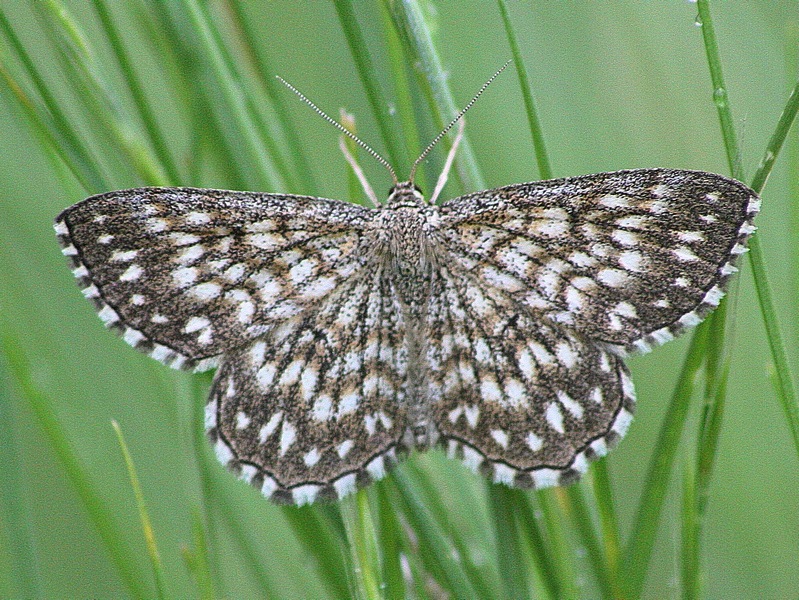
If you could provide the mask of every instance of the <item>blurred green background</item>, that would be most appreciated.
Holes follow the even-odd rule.
[[[191,511],[201,493],[187,422],[200,429],[189,402],[201,402],[211,378],[175,372],[138,353],[107,331],[77,288],[56,243],[51,224],[58,211],[99,190],[85,190],[45,148],[6,83],[0,82],[0,308],[4,329],[19,340],[34,380],[92,479],[93,488],[123,530],[131,564],[147,573],[147,553],[128,476],[110,420],[118,420],[135,461],[159,545],[171,596],[197,595],[180,549],[194,546]],[[653,166],[700,169],[729,175],[695,5],[689,2],[507,2],[530,78],[555,176]],[[773,368],[748,265],[745,260],[731,306],[732,358],[727,404],[702,539],[702,592],[709,598],[794,598],[799,585],[799,463],[769,375]],[[0,362],[0,597],[32,593],[45,597],[123,597],[131,592],[124,585],[27,398],[5,362]],[[154,108],[184,183],[199,187],[252,188],[349,199],[351,187],[336,132],[286,90],[279,90],[311,173],[290,183],[258,172],[258,163],[241,160],[234,169],[216,156],[222,135],[212,105],[230,100],[175,85],[182,77],[208,90],[207,73],[180,72],[197,57],[175,55],[174,32],[157,20],[160,2],[107,3]],[[799,7],[795,1],[750,2],[730,0],[711,5],[741,149],[740,164],[751,177],[799,72]],[[359,134],[383,154],[386,149],[332,3],[281,1],[241,3],[242,15],[253,34],[259,63],[287,79],[334,117],[342,107],[355,116]],[[227,504],[207,507],[220,596],[320,597],[329,593],[317,574],[317,560],[297,540],[291,523],[314,518],[314,510],[273,507],[246,485],[226,476],[219,479]],[[118,122],[95,121],[84,100],[69,93],[69,78],[43,25],[45,12],[22,0],[0,7],[79,134],[83,132],[111,186],[121,188],[143,184],[100,132],[118,126],[124,134],[138,127],[123,86],[91,2],[64,2],[89,44],[116,106]],[[639,399],[636,418],[627,436],[608,460],[622,535],[628,534],[655,441],[688,343],[683,339],[630,361]],[[511,55],[496,3],[446,1],[423,4],[456,103],[462,106]],[[517,75],[511,64],[468,114],[466,133],[487,187],[539,178]],[[790,360],[797,365],[798,142],[792,134],[763,193],[763,211],[757,221]],[[487,529],[484,498],[494,488],[437,452],[408,461],[428,475],[446,508],[449,527],[463,534],[476,561],[487,560],[498,551]],[[644,591],[647,599],[679,596],[680,485],[684,468],[692,463],[702,402],[696,401],[685,428]],[[395,95],[384,31],[387,20],[379,2],[353,4],[391,113]],[[252,540],[257,555],[243,558],[234,533],[218,514],[231,511]],[[391,185],[387,172],[363,155],[361,162],[379,196]],[[232,34],[224,39],[248,86],[256,76]],[[416,112],[424,144],[439,127],[418,99]],[[209,2],[208,7],[223,35],[229,34],[227,2]],[[425,176],[428,194],[443,156],[438,149]],[[0,46],[2,63],[15,73],[16,54]],[[587,559],[577,546],[573,560],[579,575]],[[275,103],[263,96],[257,110],[268,116]],[[464,193],[455,177],[443,197]],[[246,566],[258,562],[269,588]],[[275,137],[280,148],[291,145],[279,131]],[[407,148],[406,162],[420,151]]]

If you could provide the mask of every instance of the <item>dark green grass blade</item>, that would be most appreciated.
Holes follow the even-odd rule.
[[[384,94],[364,36],[358,24],[353,4],[350,0],[334,0],[334,5],[336,9],[341,27],[348,44],[360,78],[379,128],[388,153],[388,161],[398,173],[398,177],[403,178],[410,168],[406,150],[400,147],[402,138],[397,127],[394,119],[389,112],[389,105]]]
[[[522,94],[531,134],[539,173],[541,179],[551,179],[553,176],[540,121],[533,96],[526,68],[520,52],[517,39],[508,14],[505,0],[498,0],[498,5],[507,37],[515,67],[519,80],[520,90]]]
[[[0,348],[22,397],[26,401],[63,466],[65,472],[87,512],[88,517],[94,525],[122,581],[133,597],[140,598],[152,597],[152,591],[147,583],[149,577],[138,570],[128,558],[131,554],[130,541],[115,517],[97,493],[98,488],[74,449],[54,411],[53,402],[40,391],[33,380],[29,360],[25,355],[20,344],[6,322],[2,321],[0,325]]]
[[[696,376],[703,364],[709,325],[705,322],[699,326],[693,336],[667,412],[664,418],[644,485],[638,510],[634,519],[630,538],[625,549],[625,559],[622,566],[621,581],[626,591],[626,597],[635,598],[640,596],[645,579],[659,523],[659,519],[673,467],[674,459],[678,448],[694,389]]]
[[[144,89],[137,70],[133,66],[130,56],[123,42],[115,20],[109,12],[106,0],[93,0],[93,4],[112,48],[125,82],[134,101],[158,160],[165,170],[169,185],[176,185],[182,181],[177,165],[150,102]]]

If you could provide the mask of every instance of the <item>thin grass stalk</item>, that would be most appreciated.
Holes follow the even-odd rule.
[[[542,129],[527,72],[518,44],[516,36],[507,9],[505,0],[497,0],[499,8],[515,67],[519,80],[519,84],[525,106],[525,110],[532,139],[540,178],[545,180],[553,177],[551,165],[548,155]]]
[[[574,553],[566,529],[566,523],[561,497],[564,493],[563,488],[550,488],[536,493],[549,543],[553,567],[560,585],[562,597],[567,598],[575,598],[579,596],[579,589],[574,561]]]
[[[215,539],[212,519],[210,513],[211,493],[209,487],[210,478],[204,476],[203,460],[207,452],[207,442],[201,428],[198,424],[204,421],[203,403],[200,398],[201,390],[196,378],[190,378],[182,374],[170,373],[170,380],[177,406],[177,420],[180,433],[179,438],[184,448],[183,454],[186,458],[185,467],[185,478],[186,496],[191,504],[192,515],[197,521],[194,527],[200,526],[204,527],[203,540],[208,538]],[[220,572],[219,557],[207,543],[196,548],[195,553],[205,550],[206,554],[195,558],[197,565],[206,565],[212,576],[218,577]],[[194,537],[199,534],[195,530]]]
[[[346,579],[341,575],[348,572],[346,554],[347,550],[346,537],[338,509],[323,506],[314,508],[305,508],[287,507],[283,509],[283,514],[302,546],[308,549],[313,549],[313,555],[319,565],[318,572],[328,594],[336,598],[348,598],[350,594]]]
[[[521,536],[531,548],[532,558],[535,569],[541,584],[545,589],[547,596],[553,600],[565,597],[557,568],[552,558],[553,554],[552,548],[539,525],[539,519],[536,515],[541,512],[535,507],[533,499],[528,497],[526,502],[522,503],[517,519],[517,524]]]
[[[0,30],[6,37],[16,57],[20,60],[25,74],[31,81],[37,94],[41,99],[44,106],[39,106],[31,99],[29,94],[24,95],[25,100],[20,99],[23,106],[32,107],[26,111],[30,117],[36,117],[32,121],[39,131],[47,132],[51,146],[70,168],[86,190],[99,190],[106,187],[107,180],[97,167],[97,161],[85,143],[70,125],[66,114],[62,111],[59,103],[51,93],[47,84],[0,8]],[[7,80],[11,81],[12,89],[24,90],[23,86],[10,76],[10,71],[4,68]]]
[[[344,500],[341,504],[341,511],[350,546],[352,562],[354,566],[353,575],[358,593],[358,597],[372,600],[382,598],[384,585],[382,578],[382,558],[377,536],[369,503],[369,491],[362,489],[355,494]]]
[[[182,111],[187,117],[191,136],[188,156],[198,157],[188,162],[187,182],[198,182],[201,174],[201,160],[211,147],[214,152],[207,157],[219,163],[226,180],[225,186],[234,189],[252,189],[255,181],[249,155],[245,156],[237,138],[230,130],[228,119],[221,114],[217,95],[203,83],[205,73],[213,71],[206,53],[202,52],[202,45],[196,38],[196,32],[184,23],[189,19],[184,13],[183,4],[158,0],[149,0],[155,17],[151,19],[146,13],[140,16],[141,27],[149,36],[149,40],[159,55],[172,58],[176,66],[170,73],[175,77],[171,88],[177,92]],[[164,38],[172,42],[164,44]]]
[[[440,57],[434,43],[430,28],[423,10],[418,0],[383,0],[388,6],[397,28],[411,56],[415,58],[414,63],[418,63],[423,78],[422,82],[429,92],[428,103],[434,115],[438,129],[442,128],[458,113],[458,107],[453,98]],[[467,190],[480,190],[486,187],[467,136],[465,134],[459,149],[459,156],[455,164],[462,186]]]
[[[286,142],[290,157],[294,162],[292,174],[300,186],[291,192],[318,195],[319,189],[303,148],[295,125],[288,110],[284,87],[276,79],[274,70],[262,46],[255,43],[257,37],[250,19],[245,16],[241,2],[225,0],[225,4],[243,43],[247,59],[252,63],[253,71],[259,77],[259,84],[264,88],[273,108],[276,123]]]
[[[198,0],[185,0],[184,8],[197,32],[205,55],[209,59],[217,85],[224,97],[227,108],[232,111],[231,117],[239,139],[242,143],[247,154],[257,167],[258,180],[264,182],[266,189],[285,189],[285,182],[277,171],[271,158],[265,150],[265,140],[257,134],[262,130],[253,113],[245,91],[234,68],[219,35],[208,13],[208,7]]]
[[[89,130],[107,148],[112,148],[112,153],[104,152],[110,179],[118,178],[123,183],[136,175],[149,185],[164,185],[168,181],[162,167],[138,129],[123,110],[117,98],[118,92],[97,60],[97,53],[77,21],[60,0],[46,0],[35,5],[42,24],[48,32],[59,52],[64,78],[68,82],[86,117],[86,124],[81,124],[82,137],[88,137]],[[74,123],[72,128],[79,129]]]
[[[111,424],[117,437],[126,467],[138,510],[140,522],[144,536],[152,571],[156,597],[162,599],[166,597],[166,591],[164,581],[164,573],[157,542],[142,488],[138,476],[134,462],[118,422],[112,419]]]
[[[433,517],[427,505],[420,497],[415,485],[405,472],[406,469],[398,469],[393,472],[393,480],[397,492],[393,503],[400,506],[418,540],[420,552],[423,556],[424,563],[443,587],[457,598],[469,598],[482,597],[473,586],[463,564],[463,555],[458,551],[445,531]]]
[[[398,173],[407,173],[410,167],[407,150],[401,147],[402,136],[399,132],[394,118],[389,111],[389,104],[386,100],[375,67],[371,60],[371,54],[358,24],[353,5],[350,0],[334,0],[334,4],[342,30],[346,39],[358,73],[382,136],[388,155],[389,162]]]
[[[524,492],[512,489],[503,485],[498,485],[493,488],[488,496],[490,510],[496,543],[500,581],[504,589],[504,598],[524,598],[530,595],[527,579],[527,565],[522,546],[522,541],[517,528],[517,512],[516,507],[519,501],[516,497]]]
[[[407,481],[412,482],[418,494],[418,499],[428,509],[430,516],[439,528],[447,536],[454,549],[454,554],[463,566],[463,570],[479,597],[490,597],[492,588],[485,579],[484,570],[497,567],[493,564],[480,568],[472,559],[472,554],[469,550],[469,545],[459,529],[452,526],[451,513],[451,507],[446,504],[439,488],[432,479],[412,462],[405,464],[404,473]],[[415,523],[415,515],[405,515],[409,523]],[[485,485],[490,485],[481,478],[479,482]],[[405,507],[411,505],[399,505]]]
[[[602,542],[604,546],[604,553],[610,580],[618,587],[621,553],[621,543],[617,516],[613,500],[612,488],[608,468],[607,460],[603,459],[593,464],[591,473],[593,486],[593,490],[602,536]]]
[[[710,486],[724,411],[730,365],[728,356],[722,366],[722,372],[715,379],[716,388],[709,388],[705,394],[706,401],[700,427],[695,468],[686,467],[683,480],[682,533],[680,558],[681,574],[681,591],[684,598],[699,598],[701,579],[701,552],[702,530],[706,509],[709,499]]]
[[[681,596],[683,600],[695,600],[701,597],[700,592],[700,576],[699,563],[700,545],[699,541],[700,529],[700,516],[697,510],[698,500],[695,494],[697,490],[696,476],[688,463],[683,470],[681,515],[681,545],[680,578]]]
[[[565,512],[571,516],[571,521],[579,536],[581,544],[585,548],[591,568],[602,598],[612,599],[620,597],[621,593],[618,582],[613,580],[604,552],[604,548],[597,536],[592,517],[582,490],[578,485],[567,487],[563,496],[568,504]]]
[[[409,80],[408,65],[409,61],[386,5],[382,2],[380,9],[385,42],[388,55],[388,63],[391,70],[398,116],[405,139],[405,147],[410,154],[409,158],[416,158],[423,150],[420,138],[419,125],[414,113],[414,103]],[[415,183],[423,190],[428,190],[427,181],[427,169],[423,168],[416,171]],[[406,177],[408,173],[401,172],[397,174],[402,178]]]
[[[196,512],[192,512],[192,528],[193,550],[184,545],[181,549],[181,554],[195,582],[198,593],[198,597],[202,600],[212,600],[217,597],[210,563],[206,560],[210,554],[208,546],[203,516]]]
[[[402,554],[408,555],[411,551],[408,545],[398,518],[398,511],[391,501],[386,482],[377,483],[376,502],[378,509],[377,513],[380,547],[383,558],[383,572],[382,579],[385,583],[384,594],[386,598],[405,598],[410,596],[410,590],[406,589],[405,580],[402,568]]]
[[[273,78],[263,76],[256,63],[249,72],[244,69],[244,63],[256,62],[253,49],[247,46],[249,42],[235,12],[231,10],[231,2],[221,2],[218,7],[219,15],[214,15],[214,25],[222,20],[228,27],[226,33],[230,40],[224,38],[221,27],[216,28],[215,32],[230,70],[240,84],[248,112],[257,128],[258,137],[282,182],[284,187],[281,191],[300,193],[297,169],[288,151],[282,129],[273,109],[272,99],[266,91],[264,80]],[[238,53],[233,53],[234,48]]]
[[[633,522],[631,537],[626,546],[620,580],[628,598],[639,598],[644,584],[658,527],[663,504],[668,486],[674,460],[690,405],[691,397],[695,388],[695,379],[703,364],[709,327],[706,321],[700,325],[693,334],[671,401],[661,427],[644,484],[640,503]]]
[[[796,450],[799,455],[799,402],[775,308],[759,238],[755,234],[749,243],[749,259],[770,349],[775,366],[776,391],[790,428]],[[736,177],[741,173],[740,167],[736,166],[736,159],[740,154],[730,107],[727,99],[720,58],[709,7],[708,0],[698,0],[697,4],[714,91],[714,97],[719,115],[723,138],[731,168]],[[797,83],[788,100],[751,184],[755,192],[761,192],[799,110],[799,83]]]

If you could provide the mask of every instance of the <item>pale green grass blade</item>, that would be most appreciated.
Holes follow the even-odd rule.
[[[440,130],[456,115],[459,109],[452,95],[439,54],[435,46],[423,6],[417,1],[394,2],[384,0],[390,10],[396,26],[409,50],[409,54],[414,57],[421,71],[421,81],[429,91],[429,105],[434,114],[436,124]],[[480,172],[467,135],[464,135],[456,162],[456,170],[464,188],[472,191],[484,189],[485,184]]]
[[[399,519],[399,512],[392,502],[388,489],[389,485],[382,482],[377,485],[376,498],[379,538],[379,549],[382,554],[383,568],[384,594],[386,598],[403,598],[412,596],[411,590],[406,589],[406,581],[402,571],[403,554],[407,557],[416,553],[413,549],[408,547]]]
[[[139,518],[146,544],[152,570],[156,595],[159,599],[167,597],[165,591],[163,567],[154,530],[152,525],[144,496],[134,462],[119,425],[116,421],[112,420],[111,424],[116,434],[126,467],[139,514]]]
[[[135,172],[147,184],[166,184],[167,178],[162,167],[128,114],[119,105],[117,93],[97,58],[98,52],[78,22],[64,4],[57,0],[48,0],[35,5],[41,16],[40,20],[46,28],[59,52],[63,69],[67,80],[72,86],[74,96],[81,98],[81,106],[85,114],[84,127],[91,130],[94,137],[116,150],[103,156],[108,173],[113,173],[112,180],[124,173],[124,179],[131,178]],[[74,122],[72,128],[78,130],[83,126]]]
[[[695,476],[690,466],[686,465],[683,470],[681,517],[681,575],[680,582],[682,600],[694,600],[701,597],[700,590],[699,562],[700,548],[699,536],[700,532],[700,516],[697,510],[697,500],[695,493],[697,488]]]
[[[541,179],[551,179],[553,176],[540,121],[533,96],[526,68],[520,51],[515,33],[507,11],[505,0],[498,0],[498,6],[508,40],[514,64],[519,80],[520,89],[524,102],[530,131],[532,137],[539,174]]]
[[[562,507],[564,503],[561,497],[566,494],[563,488],[549,488],[536,493],[543,522],[543,529],[546,533],[552,559],[551,564],[559,589],[559,595],[555,598],[576,598],[579,594],[577,581],[578,576],[574,562],[575,552],[566,532],[566,521]]]
[[[419,131],[419,120],[415,117],[413,98],[409,78],[409,60],[385,3],[381,3],[380,8],[386,48],[388,55],[388,64],[391,69],[398,116],[405,139],[405,147],[414,160],[423,151]],[[415,183],[423,190],[431,190],[427,183],[427,168],[417,169]]]

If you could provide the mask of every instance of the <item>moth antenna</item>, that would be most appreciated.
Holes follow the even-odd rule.
[[[338,122],[328,115],[290,83],[278,75],[275,77],[293,92],[303,101],[307,104],[319,115],[328,122],[334,126],[364,149],[371,155],[390,172],[394,185],[398,185],[398,179],[396,173],[391,165],[380,155],[368,145]]]
[[[409,177],[409,181],[413,182],[418,165],[422,162],[433,148],[463,116],[472,106],[487,88],[496,78],[500,74],[507,68],[511,61],[509,59],[499,70],[486,81],[476,94],[457,115],[430,143],[412,165]]]

